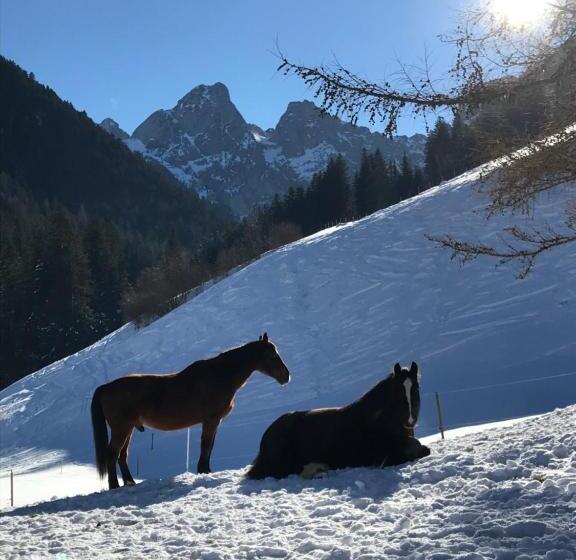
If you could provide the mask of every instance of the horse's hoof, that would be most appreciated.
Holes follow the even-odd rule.
[[[124,484],[124,486],[135,486],[136,484],[136,482],[134,481],[125,481]]]

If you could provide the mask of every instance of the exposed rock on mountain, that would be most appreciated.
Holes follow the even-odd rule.
[[[122,140],[128,139],[130,135],[120,128],[119,124],[111,118],[105,118],[100,124],[101,127],[114,136],[119,139]]]
[[[352,171],[358,165],[363,147],[370,150],[380,149],[387,159],[400,159],[405,151],[417,165],[422,162],[425,136],[418,135],[390,140],[364,127],[356,127],[330,116],[322,116],[316,106],[309,101],[291,102],[275,128],[265,131],[255,125],[247,123],[230,99],[229,91],[223,83],[216,83],[211,86],[202,85],[194,88],[171,109],[156,111],[139,126],[130,137],[122,137],[123,132],[111,118],[103,121],[102,126],[111,133],[123,139],[132,150],[140,152],[146,157],[160,163],[181,181],[193,188],[202,196],[227,204],[239,215],[243,215],[256,205],[270,200],[275,193],[285,193],[291,185],[305,185],[315,173],[323,169],[331,156],[340,153],[346,158]]]

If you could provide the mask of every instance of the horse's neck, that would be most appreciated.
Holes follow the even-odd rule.
[[[251,375],[257,368],[258,361],[251,350],[245,346],[227,351],[216,358],[219,362],[219,369],[223,377],[230,382],[232,390],[236,391],[245,384]]]
[[[211,359],[195,362],[183,370],[180,374],[183,380],[189,379],[189,376],[194,376],[198,373],[204,371],[210,372],[210,377],[220,386],[233,394],[244,385],[253,372],[257,369],[258,363],[258,359],[253,350],[246,345],[229,350]]]

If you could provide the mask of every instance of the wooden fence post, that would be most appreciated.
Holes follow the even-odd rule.
[[[439,424],[439,428],[441,435],[441,439],[443,440],[445,439],[444,430],[444,425],[442,412],[441,405],[440,397],[438,392],[435,392],[437,411]]]

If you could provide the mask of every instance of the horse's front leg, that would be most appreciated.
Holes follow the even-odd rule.
[[[413,461],[430,455],[430,449],[426,446],[422,445],[419,440],[413,437],[404,437],[393,440],[390,451],[383,461],[382,466],[389,466],[398,465],[409,461]]]
[[[197,466],[197,473],[210,473],[210,458],[214,443],[216,434],[220,423],[220,418],[216,419],[205,420],[203,423],[201,439],[201,451],[199,460]]]

